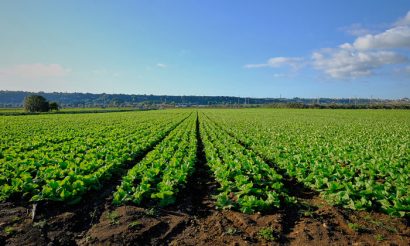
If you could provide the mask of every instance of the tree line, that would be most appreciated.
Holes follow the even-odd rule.
[[[58,111],[60,107],[59,106],[57,102],[50,102],[46,100],[47,99],[42,96],[36,95],[29,95],[31,96],[26,96],[23,103],[25,111],[30,112],[41,112]]]
[[[355,98],[259,98],[224,96],[181,96],[159,95],[142,95],[114,94],[73,93],[53,92],[54,93],[42,92],[35,93],[20,91],[0,91],[0,107],[21,107],[24,98],[30,95],[37,95],[42,96],[52,102],[58,102],[63,107],[139,107],[142,105],[158,105],[181,106],[196,106],[200,105],[213,107],[217,106],[236,107],[246,107],[262,105],[264,106],[275,105],[279,106],[285,104],[291,107],[295,104],[312,105],[348,105],[352,107],[359,105],[399,105],[410,105],[410,98],[396,99]],[[318,106],[309,106],[313,108]]]

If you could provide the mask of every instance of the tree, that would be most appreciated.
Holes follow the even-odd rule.
[[[50,102],[49,105],[49,110],[51,111],[56,110],[54,111],[59,111],[60,106],[56,103],[58,102]]]
[[[28,95],[30,96],[26,96],[24,100],[24,109],[29,112],[45,112],[49,111],[50,107],[49,103],[43,96],[35,95]]]

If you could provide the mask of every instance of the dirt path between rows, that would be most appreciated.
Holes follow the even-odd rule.
[[[213,196],[217,191],[218,187],[206,162],[203,146],[199,133],[199,124],[197,120],[197,129],[198,149],[196,171],[190,179],[185,189],[180,191],[176,204],[165,208],[141,207],[131,205],[116,207],[112,205],[112,192],[120,181],[121,173],[115,175],[109,184],[105,185],[103,190],[88,195],[80,204],[73,206],[66,206],[50,203],[39,205],[35,219],[31,220],[31,207],[26,203],[8,202],[0,204],[0,245],[299,245],[409,245],[410,239],[409,219],[393,218],[380,213],[358,212],[330,206],[315,192],[308,189],[285,175],[285,187],[289,190],[290,194],[298,199],[298,203],[270,213],[249,215],[227,210],[221,211],[215,208]]]

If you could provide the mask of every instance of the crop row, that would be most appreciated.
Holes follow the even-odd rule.
[[[255,111],[249,110],[240,115],[222,111],[208,111],[207,115],[223,129],[260,155],[266,159],[276,163],[290,175],[306,185],[320,192],[330,203],[339,205],[356,210],[381,210],[391,215],[402,216],[410,212],[410,138],[410,127],[407,119],[397,114],[388,117],[388,113],[367,113],[359,116],[360,112],[343,111],[332,118],[320,111],[295,111],[291,113],[283,111]]]
[[[410,119],[406,111],[359,111],[281,110],[202,110],[195,114],[182,110],[71,115],[42,115],[18,117],[0,117],[0,130],[2,134],[0,141],[0,201],[21,196],[32,201],[49,200],[76,203],[88,191],[101,188],[103,182],[121,169],[128,168],[127,164],[151,150],[143,159],[129,170],[114,194],[114,203],[158,203],[163,206],[174,202],[178,193],[185,185],[195,169],[197,146],[197,123],[204,148],[207,162],[219,187],[219,193],[216,197],[217,207],[234,209],[247,213],[269,210],[294,200],[285,189],[282,178],[269,163],[274,163],[288,174],[307,186],[318,191],[331,203],[357,210],[380,210],[395,216],[404,216],[410,213]]]
[[[256,211],[265,211],[280,207],[282,202],[292,202],[293,198],[289,197],[285,191],[284,185],[282,182],[282,176],[279,174],[252,151],[247,149],[242,146],[232,137],[225,132],[221,130],[202,113],[200,119],[201,124],[200,131],[204,146],[207,162],[215,177],[220,186],[219,191],[220,193],[216,196],[217,200],[217,206],[221,208],[229,208],[239,210],[245,213],[252,213]]]
[[[2,131],[2,137],[0,140],[0,150],[4,156],[8,156],[18,153],[26,154],[31,151],[34,151],[44,146],[49,146],[62,143],[66,144],[71,141],[76,140],[85,140],[90,136],[103,136],[104,133],[109,133],[116,130],[119,135],[120,129],[126,126],[149,124],[151,114],[144,112],[138,112],[139,117],[134,117],[130,114],[119,114],[115,117],[105,114],[98,117],[92,114],[77,115],[74,117],[71,115],[44,115],[20,117],[0,117],[0,128]],[[124,133],[128,133],[126,129],[122,129]]]
[[[113,203],[118,204],[130,202],[137,204],[141,204],[141,202],[150,200],[159,203],[160,206],[165,206],[174,203],[179,190],[187,183],[188,178],[193,172],[195,167],[197,147],[196,130],[196,114],[193,114],[175,129],[160,143],[156,146],[154,150],[148,153],[144,159],[128,171],[127,175],[123,177],[122,182],[118,187],[114,195]]]
[[[51,142],[37,147],[31,151],[14,152],[9,149],[5,149],[0,159],[0,200],[4,200],[15,194],[20,194],[34,201],[45,200],[76,202],[80,200],[83,194],[91,189],[98,189],[103,181],[110,178],[112,174],[124,165],[154,146],[160,141],[186,117],[187,113],[178,113],[147,114],[137,113],[123,113],[111,114],[102,127],[98,127],[101,118],[86,117],[88,128],[82,120],[78,118],[79,124],[87,128],[78,131],[82,137],[69,141],[59,143]],[[110,121],[116,123],[110,130],[108,125]],[[145,116],[142,121],[138,116]],[[73,126],[72,121],[67,126]],[[10,131],[16,135],[19,133]],[[69,121],[74,120],[70,117]]]

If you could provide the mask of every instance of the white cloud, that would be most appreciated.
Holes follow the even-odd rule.
[[[62,77],[68,75],[72,70],[65,68],[59,64],[44,64],[38,63],[36,64],[21,64],[9,67],[4,68],[0,68],[0,76],[5,77],[30,78],[29,79],[41,78],[54,77]]]
[[[406,57],[391,51],[360,51],[351,49],[351,46],[343,45],[345,46],[332,50],[326,50],[312,53],[313,66],[317,69],[321,70],[332,78],[354,78],[368,76],[373,74],[373,71],[386,65],[404,63],[408,61]]]
[[[273,57],[275,58],[270,58],[266,63],[258,64],[248,64],[243,67],[247,68],[251,68],[270,67],[275,68],[285,66],[290,66],[295,69],[299,68],[302,64],[303,58],[297,57]]]
[[[364,50],[369,49],[380,49],[403,48],[410,48],[410,10],[405,17],[396,22],[396,24],[391,28],[381,33],[373,35],[369,34],[359,37],[355,40],[353,44],[356,49]]]
[[[165,64],[161,63],[157,63],[156,66],[160,68],[164,68],[162,69],[169,67]]]
[[[369,34],[359,37],[352,43],[344,43],[333,49],[323,49],[313,53],[312,57],[313,67],[334,78],[353,78],[369,76],[373,74],[375,70],[379,69],[387,65],[407,63],[410,59],[390,49],[405,48],[410,48],[410,10],[405,17],[401,19],[391,28],[383,32],[376,34]]]
[[[246,68],[275,67],[289,66],[295,69],[305,65],[311,66],[316,69],[321,71],[333,78],[340,79],[364,77],[373,75],[374,72],[387,66],[401,64],[407,65],[409,62],[409,58],[405,56],[406,52],[400,52],[400,48],[410,48],[410,10],[406,16],[402,18],[395,23],[388,29],[382,32],[370,34],[359,24],[352,25],[349,30],[354,35],[360,35],[351,43],[344,43],[334,48],[324,48],[311,54],[310,60],[299,57],[276,57],[269,59],[266,63],[245,65]],[[403,70],[410,71],[409,65]]]
[[[350,35],[355,36],[361,36],[365,35],[370,34],[373,32],[367,28],[363,27],[361,24],[357,23],[353,24],[352,25],[340,28],[340,30]]]
[[[410,11],[408,11],[405,17],[402,18],[398,20],[395,24],[395,26],[397,26],[410,25]]]
[[[354,47],[361,50],[370,49],[378,49],[401,48],[410,48],[410,26],[400,26],[389,29],[382,33],[374,35],[369,34],[358,38],[354,41]]]

